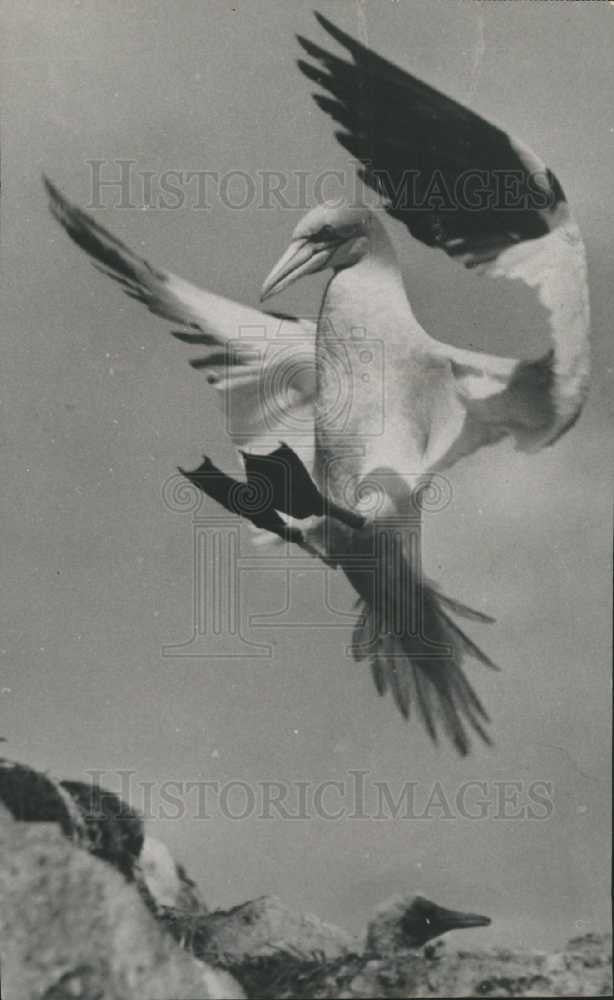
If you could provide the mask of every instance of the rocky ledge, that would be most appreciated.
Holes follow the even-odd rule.
[[[198,888],[161,842],[146,836],[139,816],[111,793],[72,782],[58,782],[44,774],[8,761],[0,761],[0,929],[1,995],[16,1000],[202,1000],[209,998],[346,998],[611,996],[611,936],[591,934],[573,940],[555,953],[501,949],[453,951],[434,938],[457,926],[483,926],[489,918],[447,910],[421,897],[394,897],[376,910],[361,941],[314,916],[295,913],[275,897],[263,897],[226,910],[209,911]]]

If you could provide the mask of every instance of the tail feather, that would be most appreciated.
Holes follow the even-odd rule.
[[[460,651],[469,655],[491,669],[497,671],[500,669],[466,634],[449,616],[440,606],[439,614],[454,636],[454,645],[460,647]]]
[[[412,666],[416,690],[417,699],[417,703],[422,720],[432,741],[436,744],[438,743],[438,737],[430,694],[431,690],[426,677],[420,670]]]
[[[460,695],[466,700],[468,708],[475,717],[479,717],[486,723],[490,723],[490,717],[478,695],[469,683],[463,672],[460,670],[453,675],[453,682],[458,689]]]
[[[483,709],[473,690],[462,673],[459,671],[459,675],[454,678],[452,682],[458,693],[459,697],[466,698],[467,710],[467,718],[471,726],[486,745],[492,746],[493,742],[490,736],[487,732],[481,720],[488,722],[490,721],[489,717]],[[474,700],[477,700],[478,708],[474,705]]]
[[[464,756],[469,752],[470,745],[466,732],[461,713],[454,697],[454,688],[449,676],[443,677],[439,675],[433,683],[439,700],[443,725],[447,735],[459,753]],[[466,720],[470,722],[471,718],[470,714],[466,712]]]
[[[355,660],[361,662],[368,658],[377,659],[377,653],[379,644],[378,633],[374,620],[373,608],[365,602],[359,602],[360,612],[353,631],[352,642],[352,653]]]
[[[395,703],[405,719],[409,718],[410,710],[412,674],[405,669],[403,661],[395,656],[394,638],[389,635],[385,635],[382,640],[384,662],[387,670],[387,676]]]
[[[357,661],[369,660],[376,689],[381,696],[389,689],[399,712],[408,719],[413,705],[432,740],[437,743],[440,729],[447,736],[461,755],[465,756],[471,749],[470,734],[476,734],[487,746],[492,743],[486,727],[490,720],[487,711],[462,669],[464,659],[471,658],[492,669],[498,669],[492,660],[469,638],[448,613],[452,612],[477,621],[491,621],[487,617],[442,594],[430,583],[420,579],[399,547],[388,537],[379,548],[379,554],[370,573],[354,571],[346,564],[345,571],[360,595],[360,614],[353,633],[352,652]]]
[[[443,594],[435,584],[429,580],[428,585],[436,594],[439,602],[448,608],[452,613],[468,619],[482,623],[490,624],[494,624],[496,619],[482,612],[472,608],[447,595]]]
[[[386,670],[385,665],[382,661],[381,657],[376,653],[371,660],[371,670],[376,689],[379,695],[383,696],[387,689]]]

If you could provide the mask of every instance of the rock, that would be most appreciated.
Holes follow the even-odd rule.
[[[0,822],[0,948],[3,994],[13,1000],[68,1000],[77,997],[89,1000],[193,1000],[197,998],[241,998],[245,995],[237,983],[225,972],[211,968],[180,949],[147,912],[135,888],[110,867],[88,853],[75,848],[54,825]]]
[[[334,968],[314,970],[307,976],[304,968],[291,985],[288,981],[285,991],[275,993],[276,1000],[305,998],[335,1000],[347,997],[399,998],[412,997],[554,997],[611,995],[611,937],[596,936],[590,955],[570,942],[561,962],[558,955],[548,955],[538,952],[512,952],[501,948],[472,952],[450,952],[441,944],[426,947],[422,952],[407,953],[375,962],[363,960],[362,967],[358,969],[355,962],[337,962]]]
[[[164,843],[153,837],[146,836],[143,848],[135,869],[136,885],[142,899],[161,927],[168,931],[179,944],[190,952],[194,951],[194,940],[198,937],[200,928],[208,910],[196,884],[190,879],[182,865],[177,863]]]
[[[196,886],[160,841],[144,836],[141,818],[114,794],[79,782],[59,782],[30,768],[0,759],[0,952],[2,993],[13,1000],[179,1000],[245,997],[232,972],[254,998],[261,1000],[428,997],[538,997],[611,995],[611,936],[590,934],[571,940],[566,948],[555,953],[521,952],[502,948],[470,952],[448,952],[440,940],[421,949],[421,944],[453,927],[485,925],[489,918],[446,910],[420,897],[393,897],[377,910],[367,929],[365,951],[351,935],[310,915],[297,914],[274,897],[263,897],[228,910],[208,913]]]
[[[209,960],[233,966],[244,961],[262,958],[280,953],[290,953],[296,958],[313,959],[314,954],[327,961],[356,950],[356,940],[342,929],[326,923],[311,914],[300,914],[287,907],[276,896],[265,896],[236,907],[228,911],[217,911],[209,914],[201,925],[201,938],[197,951]]]
[[[183,867],[174,860],[167,846],[157,838],[146,835],[138,861],[138,871],[141,879],[158,907],[175,910],[181,913],[203,915],[207,913],[207,908],[196,885],[188,876]]]
[[[144,839],[143,821],[140,816],[117,796],[97,785],[76,781],[58,781],[34,769],[6,760],[0,760],[0,801],[15,820],[26,822],[57,823],[63,834],[96,856],[112,864],[129,879],[133,877],[133,870],[142,848]]]
[[[67,837],[78,840],[83,839],[84,829],[80,814],[72,799],[62,787],[49,776],[29,767],[0,758],[0,801],[8,813],[16,820],[26,822],[56,823]]]
[[[80,814],[85,830],[85,847],[94,855],[112,864],[128,878],[132,878],[134,867],[141,852],[144,841],[144,825],[140,815],[115,794],[96,784],[70,780],[60,782],[61,788],[70,795]]]
[[[601,995],[610,995],[612,991],[612,946],[611,937],[589,933],[569,941],[563,954],[547,956],[543,966],[543,974],[561,990],[562,994],[575,995],[596,995],[590,992],[582,992],[582,988],[590,990],[596,987]]]
[[[174,861],[167,847],[155,838],[145,837],[143,820],[140,815],[115,794],[96,784],[70,780],[57,782],[49,776],[28,767],[0,759],[0,814],[18,821],[53,823],[74,843],[98,858],[113,865],[128,881],[136,880],[138,891],[147,907],[161,925],[185,947],[190,947],[194,918],[207,914],[207,908],[195,884],[187,875],[183,867]]]

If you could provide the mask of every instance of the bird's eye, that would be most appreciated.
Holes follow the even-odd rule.
[[[328,240],[332,238],[336,234],[333,226],[329,224],[325,224],[318,232],[317,235],[319,239]]]

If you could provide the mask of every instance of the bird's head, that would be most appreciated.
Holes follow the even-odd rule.
[[[321,271],[329,267],[335,270],[351,266],[356,263],[369,252],[373,234],[379,225],[370,209],[364,206],[341,205],[322,203],[308,212],[295,228],[289,247],[274,267],[262,285],[261,302],[279,292],[303,276]]]
[[[490,918],[478,914],[466,912],[449,910],[438,905],[421,896],[416,896],[403,915],[401,923],[401,928],[403,936],[412,947],[419,947],[436,937],[451,930],[458,929],[488,926],[491,922]]]

